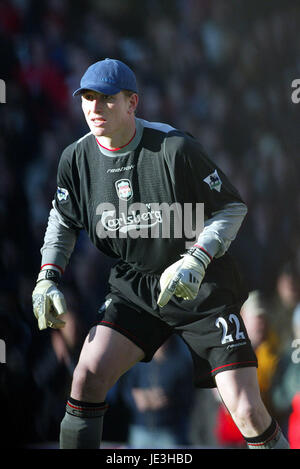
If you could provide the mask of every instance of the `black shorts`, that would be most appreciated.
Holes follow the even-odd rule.
[[[257,367],[257,359],[252,347],[244,324],[240,314],[240,309],[248,294],[232,258],[226,255],[219,259],[215,259],[208,269],[196,299],[189,301],[174,297],[169,302],[164,308],[159,308],[156,303],[160,291],[159,282],[160,275],[146,274],[138,271],[123,263],[117,264],[112,270],[110,278],[111,292],[107,295],[105,303],[100,307],[97,323],[114,329],[120,332],[141,348],[145,352],[144,362],[150,361],[158,348],[174,333],[178,334],[185,342],[191,353],[194,366],[194,382],[197,387],[210,388],[215,386],[214,376],[221,371],[251,366]]]

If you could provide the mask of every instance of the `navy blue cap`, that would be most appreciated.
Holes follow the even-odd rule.
[[[137,86],[135,74],[127,65],[120,61],[115,59],[106,58],[105,60],[99,61],[91,65],[86,71],[82,77],[80,83],[80,87],[72,94],[75,96],[86,90],[90,90],[110,95],[118,93],[122,90],[129,90],[137,93]]]

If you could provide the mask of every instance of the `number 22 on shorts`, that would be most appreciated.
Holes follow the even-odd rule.
[[[240,331],[240,322],[236,314],[230,314],[228,320],[233,324],[234,322],[235,327],[235,331],[234,338],[232,334],[228,334],[228,324],[226,320],[222,317],[218,317],[215,323],[215,324],[218,328],[222,327],[223,331],[222,332],[222,336],[221,343],[224,344],[232,342],[236,340],[246,339],[245,338],[244,332]]]

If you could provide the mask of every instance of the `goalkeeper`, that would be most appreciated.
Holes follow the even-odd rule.
[[[139,361],[150,361],[158,348],[175,332],[182,338],[193,356],[195,387],[217,387],[222,399],[250,448],[287,448],[288,444],[276,422],[265,409],[260,396],[256,375],[257,361],[239,311],[248,294],[234,261],[228,251],[239,230],[247,211],[246,207],[239,194],[223,173],[206,155],[200,143],[191,136],[167,124],[149,122],[137,117],[138,89],[133,71],[119,60],[105,59],[90,66],[82,77],[79,89],[73,93],[79,97],[90,132],[64,149],[58,167],[57,188],[49,218],[43,246],[41,268],[33,294],[33,308],[40,329],[64,327],[65,300],[59,284],[75,245],[79,231],[85,229],[96,248],[119,261],[111,270],[109,281],[110,291],[83,345],[78,364],[74,372],[71,389],[60,431],[60,448],[100,448],[103,420],[107,407],[106,394],[123,373]],[[199,203],[204,203],[205,227],[197,233],[192,248],[185,230],[187,222],[192,227]],[[173,217],[163,207],[176,207]]]

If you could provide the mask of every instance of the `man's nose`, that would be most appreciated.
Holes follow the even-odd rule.
[[[103,104],[101,99],[97,97],[97,98],[94,99],[91,104],[91,110],[96,113],[100,113],[103,108]]]

